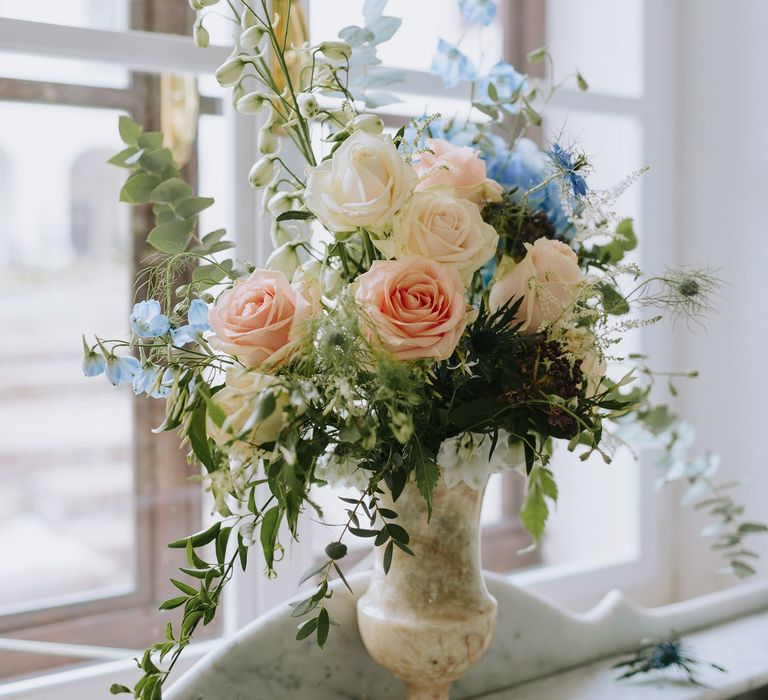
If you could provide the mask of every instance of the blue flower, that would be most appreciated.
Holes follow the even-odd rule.
[[[488,94],[488,90],[490,83],[495,86],[498,97],[500,102],[510,101],[515,94],[524,88],[526,81],[525,76],[517,71],[512,65],[503,61],[500,61],[494,65],[486,76],[477,83],[477,101],[481,104],[490,105],[495,103],[490,98]]]
[[[465,20],[471,23],[478,23],[484,25],[489,25],[493,20],[496,14],[497,9],[494,0],[459,0],[459,8]]]
[[[141,369],[139,361],[135,358],[131,356],[118,356],[111,354],[106,357],[105,373],[107,378],[113,385],[117,385],[123,382],[130,382]]]
[[[574,196],[578,198],[586,195],[587,191],[587,186],[585,178],[579,173],[575,169],[572,158],[572,154],[565,150],[558,144],[554,144],[549,154],[555,164],[565,177],[570,183]]]
[[[546,213],[561,236],[567,237],[573,227],[563,207],[560,190],[557,181],[553,180],[531,194],[526,194],[532,189],[540,185],[551,175],[551,163],[544,152],[531,139],[521,138],[516,143],[513,151],[497,151],[496,155],[488,160],[488,176],[498,181],[507,189],[515,191],[520,199],[525,198],[528,205],[534,209]]]
[[[83,357],[82,368],[86,377],[93,377],[99,375],[105,370],[106,362],[104,356],[100,353],[92,351]]]
[[[134,305],[130,320],[131,328],[136,335],[142,338],[152,338],[161,336],[168,332],[170,326],[168,317],[161,313],[161,307],[159,302],[154,300],[140,302]]]
[[[182,346],[192,342],[199,342],[203,333],[212,329],[208,322],[208,315],[209,309],[206,303],[201,300],[197,299],[192,301],[188,313],[188,324],[180,327],[171,331],[173,345]]]
[[[82,368],[86,377],[93,377],[99,375],[104,371],[106,363],[104,356],[100,353],[90,348],[86,342],[84,335],[83,338],[83,353]]]
[[[176,370],[169,367],[164,370],[161,377],[161,371],[163,368],[150,365],[142,367],[133,378],[133,390],[136,395],[145,394],[155,399],[167,398],[174,382],[177,374]]]
[[[473,81],[476,76],[474,67],[468,57],[455,46],[441,39],[439,39],[437,53],[434,57],[431,65],[430,72],[441,77],[445,86],[449,88],[454,87],[462,81]]]

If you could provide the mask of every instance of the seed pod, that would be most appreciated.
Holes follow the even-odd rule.
[[[205,48],[209,46],[210,38],[208,31],[204,27],[202,23],[202,17],[196,21],[193,28],[193,37],[195,45],[200,48]]]

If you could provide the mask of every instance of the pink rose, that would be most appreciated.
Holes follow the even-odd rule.
[[[313,305],[302,292],[291,286],[283,272],[257,269],[249,277],[238,280],[232,288],[223,292],[210,311],[209,320],[215,335],[211,340],[214,346],[236,357],[246,366],[256,367],[269,363],[275,365],[286,359],[292,342],[299,338],[302,322],[313,314]]]
[[[443,139],[427,139],[426,144],[431,151],[420,154],[418,162],[414,163],[414,168],[421,179],[416,189],[420,190],[439,185],[449,185],[457,190],[458,196],[480,204],[490,201],[500,201],[503,189],[500,184],[486,177],[486,165],[474,149],[464,146],[456,146]]]
[[[364,334],[371,343],[382,347],[401,360],[428,358],[439,360],[447,359],[456,347],[467,323],[467,312],[462,279],[456,270],[419,256],[409,256],[397,261],[375,261],[369,271],[359,277],[355,297],[366,318],[362,325]]]
[[[541,237],[533,245],[526,243],[527,254],[525,258],[505,271],[503,266],[499,271],[497,280],[492,285],[489,296],[489,308],[494,311],[513,299],[524,298],[516,319],[524,323],[520,330],[525,333],[534,333],[545,323],[555,323],[580,295],[584,277],[578,263],[577,255],[567,244]]]

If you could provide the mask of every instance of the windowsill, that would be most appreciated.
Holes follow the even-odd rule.
[[[768,612],[762,612],[683,636],[690,653],[704,662],[714,662],[726,668],[727,674],[703,667],[697,669],[696,678],[703,685],[697,686],[681,680],[684,676],[657,673],[638,676],[624,681],[617,681],[618,671],[611,668],[616,662],[628,657],[611,657],[514,687],[515,700],[537,700],[544,697],[550,700],[614,700],[650,700],[663,697],[667,700],[711,700],[742,697],[751,698],[750,692],[755,691],[754,698],[768,696]],[[500,700],[509,697],[511,688],[483,696],[487,700]]]

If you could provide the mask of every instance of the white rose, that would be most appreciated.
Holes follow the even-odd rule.
[[[493,474],[513,469],[525,463],[524,447],[518,440],[509,445],[510,434],[500,429],[497,443],[494,452],[490,455],[493,442],[491,435],[467,433],[445,440],[440,446],[437,457],[437,463],[443,470],[443,478],[449,487],[455,486],[461,481],[477,491],[483,488],[489,477]]]
[[[224,388],[214,395],[212,401],[226,415],[222,425],[218,426],[209,413],[207,419],[207,433],[220,447],[231,446],[238,450],[251,448],[256,445],[262,445],[275,440],[283,425],[283,410],[289,401],[288,393],[282,389],[275,377],[235,366],[228,369]],[[260,420],[258,414],[262,407],[268,389],[275,398],[275,406],[271,414]]]
[[[419,255],[456,269],[465,285],[469,284],[475,271],[493,257],[496,252],[499,238],[494,228],[483,221],[479,207],[469,200],[457,198],[451,188],[433,188],[426,191],[415,193],[400,215],[394,220],[391,237],[376,241],[375,245],[388,257],[401,258],[410,255]]]
[[[306,206],[332,232],[352,231],[361,226],[379,233],[404,204],[415,188],[417,179],[413,170],[403,159],[389,136],[357,131],[346,140],[331,159],[317,167],[308,169],[308,179],[304,197]]]

